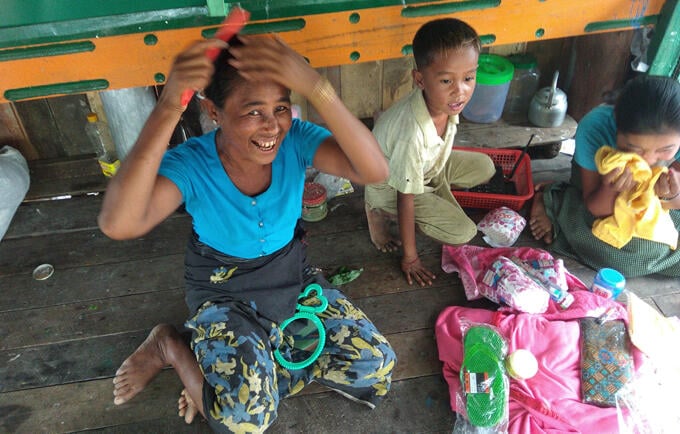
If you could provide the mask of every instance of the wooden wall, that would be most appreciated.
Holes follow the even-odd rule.
[[[95,178],[99,171],[93,156],[97,150],[88,140],[84,130],[87,112],[92,111],[99,113],[101,118],[106,119],[97,94],[92,93],[0,104],[0,146],[7,144],[18,148],[31,164],[33,177],[39,178],[45,162],[59,162],[64,167],[55,173],[63,177],[71,169],[74,180],[84,174]],[[633,30],[491,47],[486,50],[503,55],[526,51],[536,54],[541,72],[541,86],[549,86],[554,70],[560,70],[560,87],[568,93],[570,115],[578,121],[588,110],[602,102],[602,93],[619,88],[629,74],[629,49]],[[351,111],[360,118],[372,118],[376,112],[388,108],[394,102],[409,92],[412,87],[411,72],[413,66],[412,56],[401,58],[320,68],[321,73],[327,76]],[[299,96],[293,95],[293,102],[300,106],[303,118],[322,123],[318,114]],[[81,185],[82,189],[94,188],[92,181]],[[63,189],[74,188],[71,182],[71,188],[67,185],[54,187]]]

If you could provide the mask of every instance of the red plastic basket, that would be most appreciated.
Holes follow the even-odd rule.
[[[517,195],[499,194],[475,192],[456,190],[451,191],[460,205],[464,208],[494,209],[503,206],[519,211],[524,205],[527,200],[531,199],[534,193],[534,187],[532,178],[530,158],[526,153],[518,165],[512,180],[515,184]],[[481,152],[487,154],[493,161],[495,165],[501,167],[504,175],[509,175],[521,154],[521,150],[503,149],[477,148],[463,147],[455,147],[454,150]]]

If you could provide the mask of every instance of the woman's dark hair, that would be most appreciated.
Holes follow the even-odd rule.
[[[615,118],[618,131],[631,134],[661,134],[671,132],[680,132],[680,83],[669,77],[644,75],[634,78],[625,85],[619,97],[615,107]]]
[[[226,99],[233,91],[236,86],[244,80],[235,68],[228,63],[228,60],[233,58],[229,51],[224,48],[214,62],[215,68],[211,82],[204,90],[204,94],[208,98],[220,109],[224,108],[224,103]],[[242,42],[235,36],[229,40],[229,46],[243,46]]]
[[[475,30],[465,22],[454,18],[444,18],[430,21],[424,24],[416,33],[413,40],[412,47],[413,54],[417,68],[421,69],[431,64],[434,60],[436,55],[444,53],[448,51],[470,46],[472,47],[479,53],[481,49],[481,42]]]

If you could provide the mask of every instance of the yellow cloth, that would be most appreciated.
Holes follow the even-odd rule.
[[[615,200],[614,210],[613,214],[605,218],[597,219],[593,225],[592,232],[599,239],[617,248],[624,247],[634,236],[641,238],[655,241],[669,245],[674,251],[677,246],[678,233],[669,214],[668,210],[664,210],[659,199],[654,192],[654,185],[659,176],[667,171],[667,167],[657,167],[651,168],[643,158],[636,154],[632,153],[621,152],[608,146],[604,146],[598,150],[595,156],[595,162],[599,173],[604,175],[617,168],[629,167],[638,186],[632,190],[620,193]]]

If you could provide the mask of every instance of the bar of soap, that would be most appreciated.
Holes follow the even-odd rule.
[[[537,360],[531,352],[525,349],[519,349],[510,354],[506,359],[506,368],[509,375],[514,378],[520,380],[525,380],[534,376],[538,370],[538,365]]]

